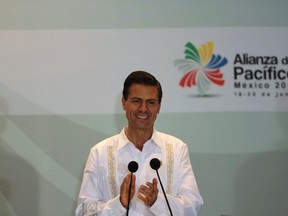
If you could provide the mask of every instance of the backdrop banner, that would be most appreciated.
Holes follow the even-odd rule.
[[[6,114],[75,114],[98,113],[116,113],[121,111],[120,100],[123,81],[129,73],[135,70],[146,70],[155,75],[163,85],[164,93],[162,112],[192,112],[253,111],[288,111],[288,105],[288,28],[244,28],[191,28],[157,29],[59,30],[0,30],[0,98],[7,108],[0,111]]]

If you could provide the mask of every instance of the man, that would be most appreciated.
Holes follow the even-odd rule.
[[[170,205],[174,216],[197,216],[202,205],[203,201],[198,189],[192,169],[187,145],[175,137],[156,131],[154,127],[154,123],[160,110],[162,95],[162,89],[160,84],[154,76],[144,71],[134,71],[126,79],[124,83],[122,102],[123,109],[126,113],[126,117],[128,121],[128,126],[124,127],[121,133],[111,137],[97,144],[91,150],[86,165],[76,211],[76,215],[81,215],[81,208],[82,204],[95,200],[98,204],[99,215],[116,216],[125,215],[129,205],[129,216],[137,215],[150,216],[148,215],[165,216],[170,215],[164,196],[158,182],[156,171],[150,167],[150,163],[151,159],[156,158],[161,161],[161,165],[158,171]],[[127,166],[132,161],[136,161],[139,166],[138,170],[134,173],[129,173]],[[129,189],[131,180],[131,194],[129,203]]]

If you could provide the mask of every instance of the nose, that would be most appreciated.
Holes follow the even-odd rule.
[[[139,106],[139,110],[143,112],[147,111],[148,109],[148,107],[145,101],[142,101]]]

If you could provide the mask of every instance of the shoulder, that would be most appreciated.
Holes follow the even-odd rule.
[[[110,146],[115,147],[117,145],[120,135],[118,134],[116,135],[114,135],[103,140],[95,144],[91,149],[92,152],[97,152],[95,151],[101,152],[105,150]]]
[[[155,139],[160,143],[165,145],[170,144],[172,144],[175,149],[175,147],[179,148],[186,147],[187,145],[187,144],[183,142],[180,138],[178,138],[175,136],[165,133],[157,131],[155,131]]]
[[[154,137],[157,137],[157,141],[156,141],[161,148],[166,149],[165,151],[174,155],[174,159],[176,163],[180,163],[180,161],[187,160],[188,157],[189,159],[189,149],[187,144],[180,139],[172,135],[165,133],[161,132],[157,132],[157,135]]]

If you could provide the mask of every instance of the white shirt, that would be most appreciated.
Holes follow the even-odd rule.
[[[170,215],[159,181],[157,186],[159,191],[157,201],[150,207],[146,207],[142,201],[137,198],[137,192],[140,185],[145,185],[147,181],[152,182],[152,178],[157,178],[157,172],[150,167],[150,160],[157,157],[161,162],[161,166],[158,171],[164,188],[170,194],[166,194],[174,216],[197,216],[202,205],[203,201],[198,189],[191,164],[187,145],[175,137],[154,130],[151,139],[144,144],[142,151],[138,150],[127,138],[123,129],[121,133],[111,137],[95,145],[91,150],[84,171],[83,179],[79,195],[78,204],[76,211],[76,216],[82,216],[81,209],[82,203],[91,200],[97,201],[98,207],[99,215],[104,216],[115,216],[126,215],[126,210],[121,204],[119,199],[120,187],[125,176],[129,173],[128,168],[129,162],[136,161],[139,166],[138,170],[134,173],[136,176],[136,191],[134,196],[130,203],[129,215],[134,216],[147,216],[151,215],[164,216]]]

